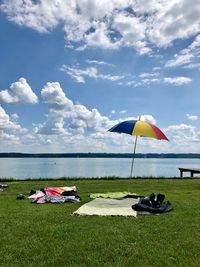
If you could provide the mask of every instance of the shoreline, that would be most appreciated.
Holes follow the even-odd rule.
[[[131,158],[133,157],[133,153],[89,153],[91,152],[85,153],[28,153],[8,152],[0,152],[0,158]],[[196,153],[136,153],[134,157],[137,158],[154,158],[159,159],[157,158],[166,159],[170,158],[187,159],[200,159],[200,154]]]
[[[24,179],[14,178],[13,177],[9,178],[0,178],[0,182],[14,182],[41,181],[113,181],[111,180],[119,181],[123,181],[146,180],[165,180],[163,181],[170,180],[196,180],[200,179],[200,176],[192,177],[181,177],[175,176],[177,177],[130,177],[105,177],[67,177],[49,178],[28,178]]]

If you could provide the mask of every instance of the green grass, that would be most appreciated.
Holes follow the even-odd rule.
[[[200,179],[169,179],[103,180],[71,180],[8,181],[9,186],[4,192],[0,192],[0,223],[1,227],[0,250],[0,266],[76,266],[149,266],[191,266],[199,266],[200,249]],[[89,200],[89,194],[94,193],[112,191],[126,191],[129,190],[139,194],[148,195],[153,192],[162,193],[171,201],[174,207],[174,211],[156,216],[150,216],[134,218],[122,217],[72,216],[73,211]],[[82,203],[67,203],[58,205],[48,204],[41,205],[31,204],[29,200],[16,200],[16,196],[20,193],[28,194],[31,189],[38,189],[48,186],[70,186],[75,184],[82,199]]]

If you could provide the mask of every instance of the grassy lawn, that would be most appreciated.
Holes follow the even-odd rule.
[[[200,266],[200,179],[147,179],[125,180],[70,180],[28,181],[16,181],[6,182],[10,185],[4,192],[0,192],[0,223],[1,227],[0,250],[0,266],[76,266],[171,266]],[[84,203],[89,201],[89,194],[93,193],[113,191],[127,191],[127,190],[144,195],[148,195],[153,192],[165,194],[166,198],[171,201],[174,207],[174,211],[157,216],[135,217],[106,217],[88,216],[82,217],[72,216],[73,212]],[[49,186],[70,186],[75,184],[82,199],[82,203],[48,204],[40,205],[30,203],[30,200],[16,200],[16,196],[20,193],[29,194],[31,189],[38,189]]]

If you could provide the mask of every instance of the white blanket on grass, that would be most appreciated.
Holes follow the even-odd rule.
[[[73,213],[75,215],[88,215],[109,216],[132,216],[136,217],[137,216],[137,212],[132,209],[132,205],[138,203],[139,199],[128,198],[122,199],[111,199],[97,198],[85,204]]]

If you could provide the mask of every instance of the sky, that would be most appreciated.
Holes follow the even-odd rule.
[[[0,0],[0,152],[55,153],[89,152],[116,153],[132,153],[134,144],[134,137],[128,135],[108,132],[109,128],[121,121],[140,118],[155,125],[163,131],[170,141],[157,140],[143,137],[138,138],[137,153],[199,153],[200,149],[200,6],[200,0],[150,0],[8,0]]]

